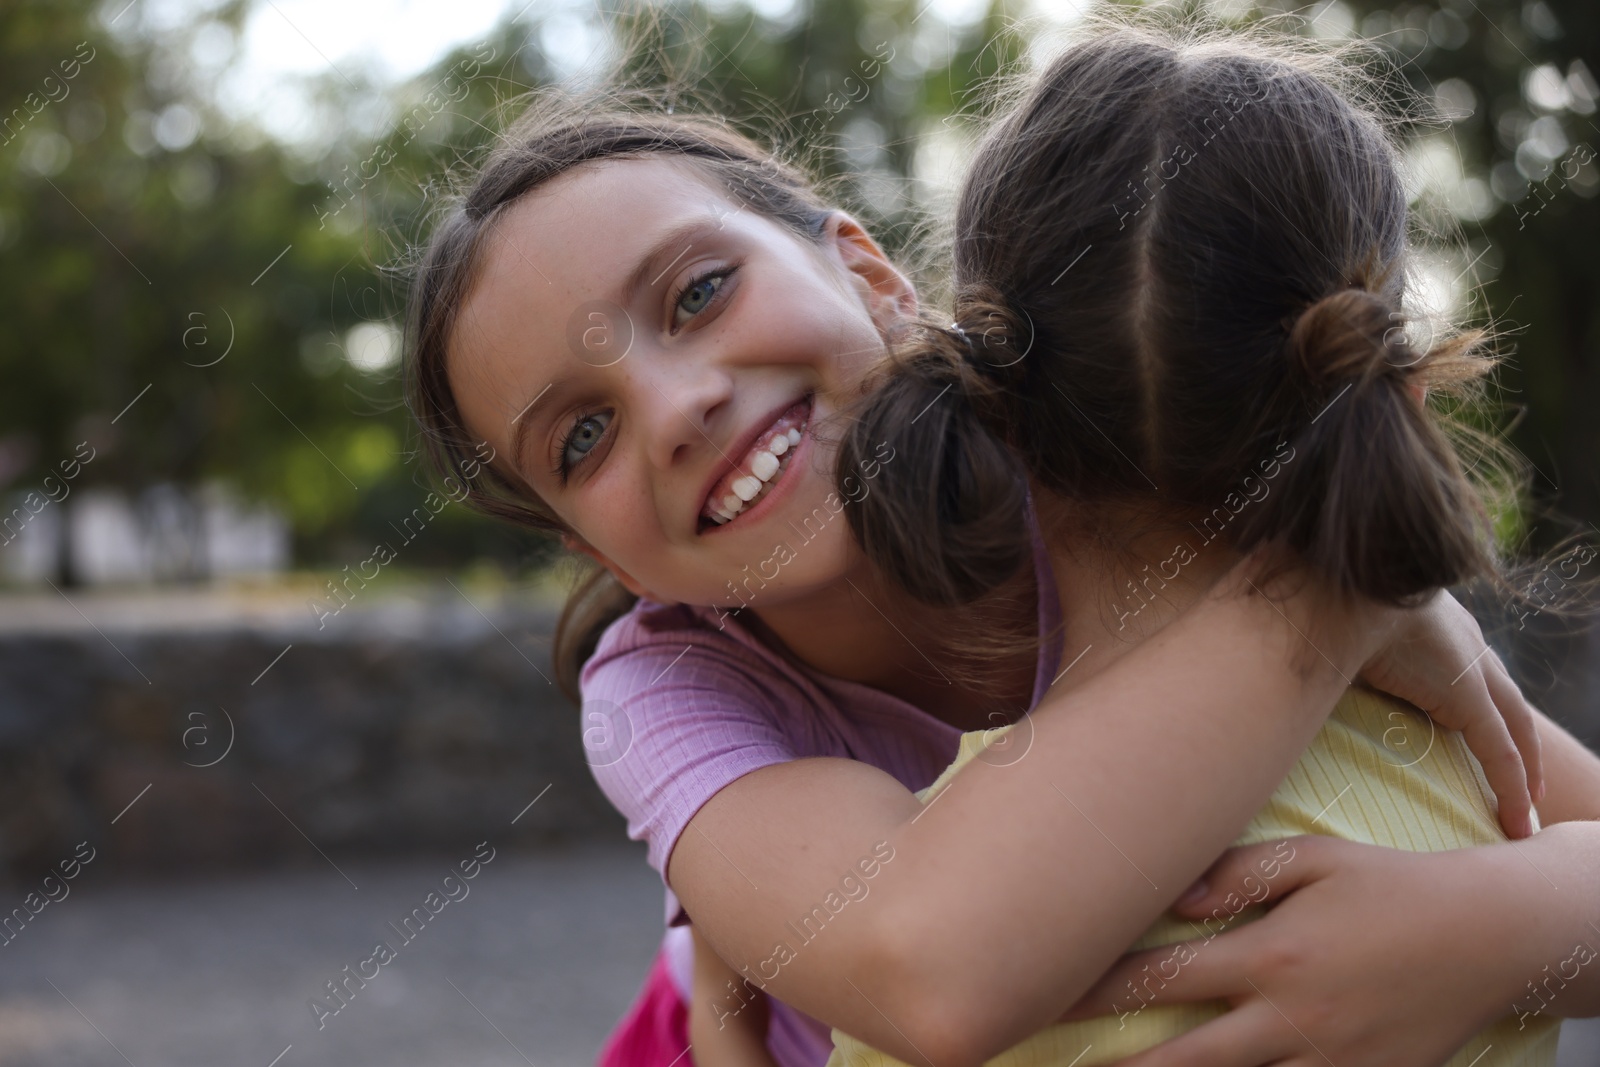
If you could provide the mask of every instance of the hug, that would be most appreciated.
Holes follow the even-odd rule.
[[[1391,134],[1350,92],[1355,76],[1304,47],[1273,38],[1097,26],[1044,65],[993,121],[965,173],[949,236],[950,306],[931,308],[859,221],[825,200],[805,175],[717,120],[549,98],[534,102],[437,220],[413,281],[408,338],[409,404],[442,472],[492,448],[467,501],[486,512],[554,535],[596,564],[565,610],[554,655],[571,694],[626,715],[633,743],[592,770],[664,881],[668,934],[638,1003],[601,1057],[604,1064],[890,1064],[1478,1064],[1554,1064],[1559,1014],[1600,1014],[1600,970],[1579,970],[1545,1016],[1516,1018],[1528,983],[1600,935],[1600,761],[1525,701],[1449,587],[1502,581],[1486,490],[1455,446],[1448,400],[1478,388],[1494,362],[1482,332],[1440,330],[1424,351],[1405,333],[1410,219]],[[863,854],[880,845],[894,861],[758,987],[745,977]],[[598,367],[565,344],[574,307],[611,301],[632,331],[626,357]],[[754,597],[741,595],[740,574],[808,530]],[[841,501],[842,480],[876,463],[870,490]],[[1185,943],[1184,965],[1156,983],[1141,978]],[[846,521],[802,526],[831,497]],[[1431,740],[1398,753],[1396,724]],[[1280,861],[1263,894],[1255,871]]]

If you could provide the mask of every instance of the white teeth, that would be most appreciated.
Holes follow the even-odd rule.
[[[795,448],[801,442],[802,432],[797,427],[774,434],[764,448],[754,452],[750,459],[751,474],[736,478],[729,486],[729,491],[720,500],[710,502],[705,517],[718,526],[726,524],[739,516],[756,498],[761,496],[774,479],[781,473],[783,466],[779,458]]]

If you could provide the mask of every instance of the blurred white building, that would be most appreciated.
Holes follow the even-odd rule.
[[[132,497],[120,489],[105,487],[82,489],[60,504],[51,503],[32,516],[0,550],[0,575],[18,583],[39,583],[63,573],[62,554],[68,552],[71,573],[84,584],[177,581],[282,572],[290,563],[290,529],[284,517],[270,508],[248,505],[225,486],[216,483],[195,491],[164,483]],[[7,511],[20,505],[20,497],[5,501]]]

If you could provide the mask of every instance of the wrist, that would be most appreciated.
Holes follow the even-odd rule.
[[[1342,685],[1351,685],[1363,667],[1387,646],[1405,612],[1340,589],[1324,575],[1282,554],[1259,550],[1250,554],[1213,588],[1213,595],[1242,598],[1252,605],[1265,626],[1282,632],[1298,652],[1297,659],[1309,681],[1320,675],[1336,677]]]
[[[1529,999],[1530,985],[1546,977],[1546,971],[1568,958],[1577,939],[1600,945],[1600,939],[1586,921],[1595,906],[1584,890],[1582,872],[1571,869],[1571,854],[1563,841],[1562,827],[1551,827],[1525,841],[1464,850],[1457,855],[1465,862],[1456,885],[1463,887],[1468,911],[1460,916],[1461,928],[1473,930],[1473,958],[1483,960],[1493,971],[1484,975],[1483,990],[1494,997],[1495,1017],[1515,1012],[1516,1006]]]

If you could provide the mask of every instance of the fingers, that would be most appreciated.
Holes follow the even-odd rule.
[[[1305,1046],[1305,1041],[1296,1039],[1285,1021],[1267,1004],[1259,1000],[1253,1001],[1168,1041],[1118,1062],[1117,1067],[1251,1067],[1276,1063],[1287,1054],[1285,1050]]]
[[[1234,919],[1250,905],[1269,902],[1327,874],[1339,858],[1339,841],[1305,836],[1232,849],[1209,871],[1204,895],[1183,905],[1179,912],[1197,923],[1195,939],[1135,952],[1122,957],[1060,1020],[1065,1021],[1104,1016],[1124,1016],[1152,1003],[1182,1003],[1246,997],[1252,993],[1247,974],[1260,974],[1271,947],[1281,955],[1286,944],[1270,918],[1231,929]]]
[[[1313,836],[1301,836],[1228,849],[1203,877],[1204,894],[1181,899],[1174,906],[1174,912],[1189,918],[1213,917],[1219,908],[1226,914],[1230,906],[1235,914],[1246,903],[1265,903],[1274,901],[1326,873],[1340,844],[1332,839]]]
[[[1478,688],[1479,674],[1469,671],[1464,680],[1478,691],[1469,691],[1463,695],[1474,706],[1474,712],[1462,728],[1463,737],[1482,767],[1486,778],[1499,803],[1499,819],[1506,833],[1513,839],[1529,837],[1533,832],[1531,795],[1528,776],[1518,744],[1514,741],[1507,719],[1491,697],[1486,680],[1493,671],[1485,672],[1483,686]]]
[[[1486,658],[1485,678],[1492,698],[1504,717],[1524,763],[1529,790],[1535,803],[1543,801],[1545,792],[1542,746],[1538,730],[1536,713],[1511,677],[1497,654],[1491,652]]]
[[[1058,1019],[1063,1022],[1103,1016],[1120,1017],[1136,1013],[1151,1003],[1175,1004],[1217,999],[1248,987],[1237,977],[1230,944],[1223,953],[1209,953],[1209,948],[1223,943],[1220,938],[1212,942],[1204,939],[1176,943],[1128,954],[1120,959],[1081,999]]]
[[[1499,802],[1500,823],[1511,838],[1528,837],[1533,831],[1533,789],[1538,785],[1538,741],[1533,713],[1505,673],[1497,657],[1487,645],[1474,616],[1447,594],[1440,594],[1429,607],[1442,631],[1455,633],[1479,651],[1449,686],[1441,707],[1428,713],[1441,725],[1459,729],[1478,760]],[[1535,753],[1531,767],[1523,760],[1526,752]]]

